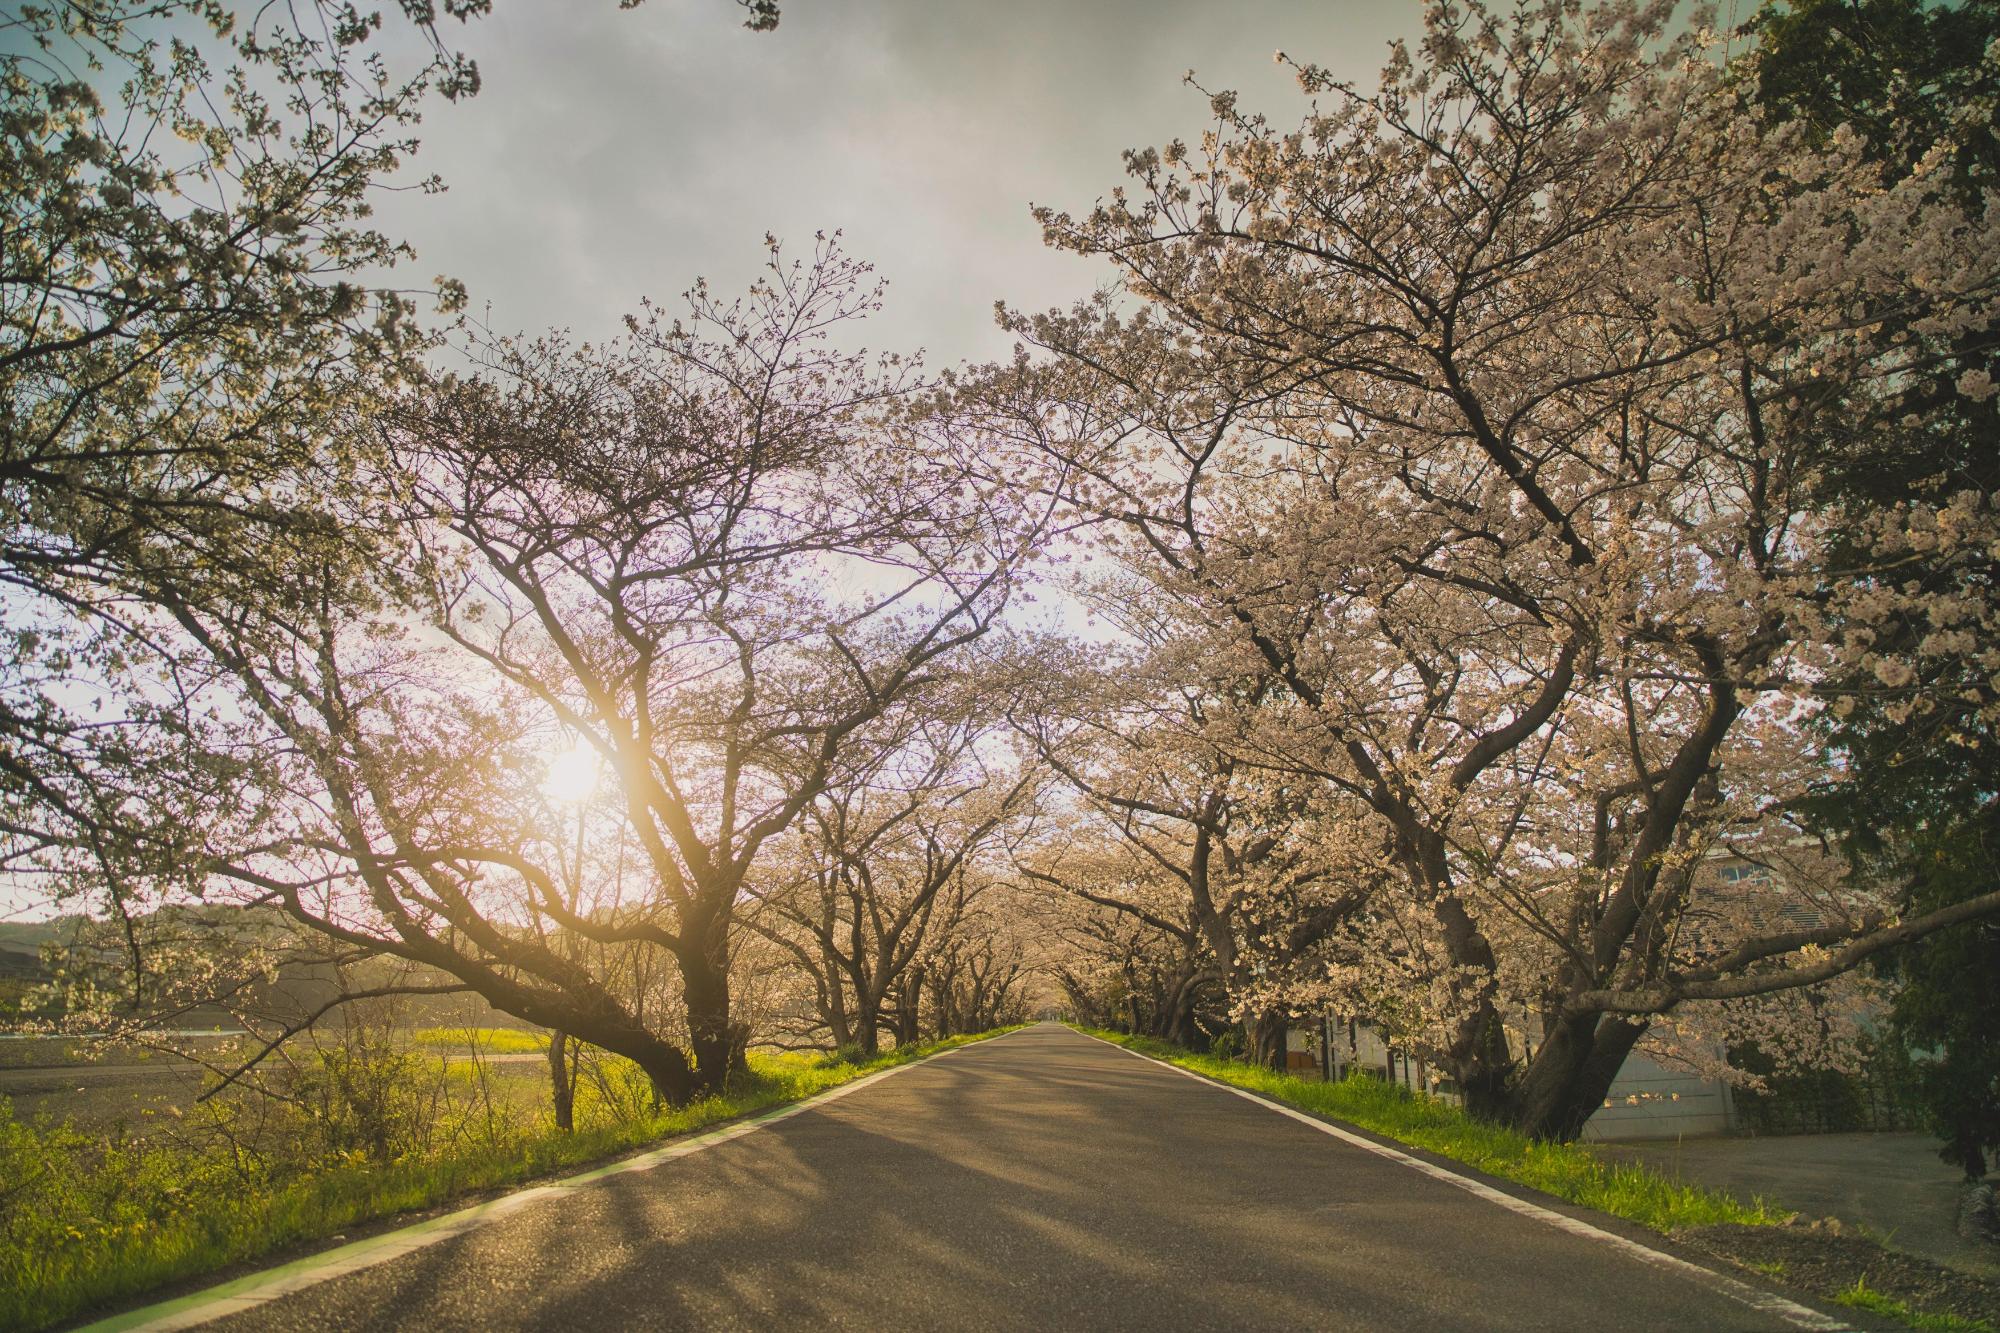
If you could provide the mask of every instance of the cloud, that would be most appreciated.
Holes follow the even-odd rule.
[[[396,195],[380,209],[386,225],[418,246],[422,270],[459,276],[501,330],[569,326],[587,338],[611,334],[643,295],[671,298],[699,275],[730,291],[754,276],[766,230],[805,248],[815,230],[844,229],[850,251],[877,264],[892,285],[888,310],[866,330],[870,346],[931,349],[933,363],[1003,355],[1008,343],[990,322],[994,299],[1034,308],[1070,300],[1106,278],[1104,269],[1045,250],[1027,212],[1030,201],[1082,208],[1119,182],[1121,149],[1199,134],[1207,119],[1205,99],[1179,82],[1186,68],[1283,119],[1297,114],[1299,94],[1270,58],[1278,46],[1367,82],[1382,61],[1385,40],[1415,21],[1409,5],[1270,1],[1222,6],[1195,0],[1015,0],[1007,4],[810,0],[788,5],[777,33],[748,34],[724,0],[657,0],[630,12],[593,0],[572,5],[510,4],[467,32],[485,87],[469,104],[435,109],[425,125],[421,169],[442,172],[451,188],[444,196]]]

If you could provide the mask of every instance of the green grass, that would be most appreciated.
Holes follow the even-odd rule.
[[[1234,1087],[1242,1088],[1281,1103],[1344,1122],[1565,1199],[1663,1232],[1722,1223],[1774,1225],[1790,1216],[1758,1200],[1746,1204],[1728,1193],[1677,1183],[1641,1165],[1606,1163],[1582,1145],[1536,1142],[1512,1130],[1479,1122],[1449,1103],[1359,1074],[1333,1083],[1296,1078],[1260,1066],[1190,1053],[1154,1040],[1089,1029],[1083,1031]]]
[[[98,1139],[66,1127],[14,1122],[0,1098],[0,1205],[0,1312],[0,1328],[31,1330],[52,1325],[84,1311],[383,1218],[585,1165],[665,1139],[809,1097],[875,1072],[1014,1029],[901,1048],[864,1063],[814,1055],[750,1055],[751,1073],[720,1094],[684,1107],[606,1120],[563,1134],[541,1117],[532,1122],[509,1118],[484,1144],[464,1144],[399,1160],[335,1161],[288,1174],[251,1171],[215,1152],[199,1153],[150,1139]]]
[[[1948,1314],[1920,1312],[1901,1301],[1868,1287],[1865,1279],[1857,1279],[1853,1286],[1835,1294],[1834,1299],[1843,1305],[1885,1315],[1926,1333],[1996,1333],[1994,1324],[1986,1320]]]

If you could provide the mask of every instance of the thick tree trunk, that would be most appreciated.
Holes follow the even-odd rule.
[[[1184,1048],[1193,1048],[1197,1036],[1194,1018],[1195,998],[1200,982],[1198,975],[1187,975],[1180,979],[1170,995],[1167,1008],[1161,1017],[1159,1037]]]
[[[826,985],[822,991],[821,1018],[827,1025],[830,1037],[836,1049],[850,1045],[854,1040],[854,1026],[846,1009],[843,984],[840,972],[830,963],[826,970]]]
[[[866,1058],[873,1058],[880,1053],[880,1040],[885,1023],[885,1016],[891,1013],[893,983],[876,980],[866,992],[857,987],[853,1016],[853,1040]],[[890,1018],[889,1029],[899,1045],[916,1038],[905,1039]]]
[[[682,1105],[691,1100],[697,1088],[697,1079],[684,1051],[678,1046],[664,1041],[650,1032],[621,1023],[614,1026],[596,1024],[579,1019],[564,1026],[570,1041],[581,1040],[632,1060],[648,1077],[658,1098],[671,1105]],[[546,1022],[533,1014],[525,1014],[529,1021]]]
[[[611,1001],[601,997],[593,1001],[555,1002],[490,974],[471,980],[472,989],[501,1011],[546,1028],[565,1032],[572,1041],[579,1040],[634,1061],[649,1078],[658,1097],[669,1104],[682,1105],[692,1098],[697,1080],[682,1047],[664,1041]]]
[[[574,1081],[567,1056],[569,1040],[565,1032],[556,1029],[551,1035],[547,1056],[551,1079],[555,1125],[559,1131],[568,1132],[573,1131]]]
[[[1283,1012],[1267,1010],[1254,1015],[1246,1025],[1249,1058],[1255,1063],[1281,1072],[1285,1069],[1288,1019]]]
[[[958,1015],[958,1033],[979,1032],[989,1025],[984,1018],[989,999],[985,980],[975,974],[969,991]]]
[[[695,1087],[704,1093],[720,1088],[732,1070],[742,1067],[743,1045],[731,1020],[729,979],[726,947],[697,945],[679,956],[694,1069]]]
[[[958,1011],[955,992],[950,975],[946,974],[933,983],[931,1000],[935,1033],[940,1038],[945,1038],[958,1034]]]
[[[869,1005],[856,1016],[851,1042],[859,1051],[863,1059],[872,1059],[880,1053],[880,1005]]]
[[[1416,856],[1419,888],[1433,894],[1432,909],[1453,963],[1485,979],[1470,1014],[1460,1021],[1442,1061],[1459,1087],[1466,1110],[1477,1118],[1504,1122],[1511,1108],[1510,1089],[1517,1071],[1502,1020],[1492,998],[1496,961],[1491,946],[1451,887],[1449,861],[1443,836],[1433,830],[1420,830],[1410,836]]]
[[[922,1001],[927,969],[914,967],[902,982],[894,1029],[898,1044],[907,1045],[916,1043],[921,1037],[921,1019]]]
[[[1443,1061],[1459,1087],[1467,1111],[1476,1118],[1497,1122],[1511,1121],[1514,1105],[1512,1086],[1515,1066],[1499,1014],[1488,1001],[1481,1000],[1472,1016],[1461,1024]]]
[[[633,1060],[648,1077],[658,1098],[669,1105],[680,1106],[692,1100],[697,1090],[698,1082],[684,1051],[650,1036],[644,1045],[622,1049],[608,1044],[606,1048]]]
[[[1591,1014],[1559,1020],[1548,1028],[1543,1043],[1512,1092],[1506,1120],[1522,1132],[1539,1140],[1570,1141],[1579,1136],[1586,1121],[1602,1104],[1609,1087],[1648,1025],[1628,1018]]]

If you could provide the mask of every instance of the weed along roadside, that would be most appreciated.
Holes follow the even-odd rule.
[[[287,1170],[232,1161],[227,1143],[89,1135],[59,1124],[15,1122],[0,1103],[0,1247],[0,1329],[36,1330],[122,1304],[144,1293],[202,1278],[389,1220],[615,1158],[734,1120],[810,1099],[868,1076],[1015,1030],[1018,1025],[895,1049],[873,1060],[751,1053],[749,1074],[722,1094],[679,1108],[579,1119],[576,1132],[559,1132],[540,1114],[489,1101],[483,1138],[389,1161],[322,1161]]]
[[[1364,1131],[1650,1229],[1762,1279],[1933,1333],[2000,1333],[2000,1286],[1889,1250],[1869,1239],[1813,1224],[1760,1197],[1747,1203],[1729,1193],[1679,1183],[1641,1165],[1607,1162],[1581,1143],[1536,1142],[1515,1131],[1478,1122],[1456,1106],[1358,1073],[1334,1083],[1304,1079],[1252,1063],[1191,1052],[1157,1040],[1072,1024],[1078,1031],[1204,1078]]]

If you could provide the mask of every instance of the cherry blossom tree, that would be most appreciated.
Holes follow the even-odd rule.
[[[1249,1050],[1262,1062],[1282,1062],[1284,1033],[1297,990],[1286,982],[1321,964],[1317,949],[1369,895],[1367,879],[1334,880],[1316,834],[1328,817],[1290,771],[1263,766],[1248,745],[1260,709],[1290,705],[1268,670],[1241,677],[1208,675],[1200,642],[1176,633],[1172,607],[1131,588],[1100,602],[1141,645],[1138,652],[1110,656],[1101,649],[1037,647],[1039,661],[1060,671],[1065,686],[1041,689],[1014,720],[1077,801],[1076,814],[1018,864],[1023,877],[1144,923],[1181,943],[1194,965],[1176,977],[1158,1010],[1159,1035],[1187,1039],[1201,988],[1216,987],[1245,1024]]]
[[[148,606],[157,587],[172,582],[184,597],[231,596],[268,543],[330,520],[311,500],[351,481],[350,461],[308,423],[406,372],[427,343],[412,293],[369,288],[410,254],[368,221],[374,194],[409,161],[419,116],[433,97],[458,99],[477,91],[478,70],[450,45],[457,23],[484,13],[485,0],[407,6],[388,37],[344,5],[310,3],[245,12],[224,3],[57,3],[11,6],[0,31],[0,343],[0,577],[8,602],[8,651],[0,662],[0,857],[18,884],[78,873],[117,885],[122,874],[171,870],[185,829],[225,793],[176,724],[172,635]]]
[[[883,418],[904,390],[904,366],[831,348],[829,337],[875,304],[867,269],[825,241],[810,264],[773,259],[767,279],[736,303],[694,289],[684,321],[656,314],[611,348],[502,343],[490,349],[491,371],[409,396],[400,412],[353,423],[381,435],[387,493],[355,520],[391,542],[388,558],[367,562],[335,542],[281,571],[293,594],[236,614],[169,604],[219,669],[215,685],[244,719],[222,731],[253,772],[262,807],[212,834],[204,868],[331,936],[422,964],[463,982],[500,1009],[634,1059],[674,1101],[716,1084],[740,1058],[748,1035],[731,1010],[731,946],[753,866],[837,779],[933,703],[954,656],[993,625],[1034,536],[1033,515],[992,490],[963,485],[948,444]],[[573,941],[671,958],[685,1034],[573,948]],[[573,826],[539,789],[550,754],[580,751],[601,792]],[[595,873],[583,898],[564,879],[587,845]]]
[[[455,45],[462,26],[489,13],[491,0],[403,0],[382,12],[328,0],[257,6],[221,0],[53,0],[10,6],[0,18],[0,511],[0,584],[7,602],[7,651],[0,659],[0,862],[17,890],[119,917],[134,974],[164,975],[139,957],[133,915],[154,905],[139,884],[199,880],[201,827],[247,801],[235,762],[201,736],[203,654],[158,607],[164,598],[220,618],[289,577],[287,549],[365,545],[365,525],[342,535],[378,466],[377,438],[332,423],[418,379],[439,335],[428,305],[448,322],[465,298],[459,283],[437,278],[428,293],[397,286],[414,253],[372,216],[382,189],[442,189],[441,178],[411,176],[422,112],[477,93],[480,71]],[[772,27],[776,6],[748,0],[750,27]]]
[[[833,1046],[876,1055],[892,995],[913,1009],[917,999],[911,976],[950,952],[952,933],[966,926],[966,906],[993,872],[989,862],[1030,823],[1045,775],[1000,748],[997,739],[991,673],[971,669],[953,682],[953,694],[933,693],[922,712],[903,714],[870,754],[843,769],[809,806],[751,891],[759,901],[745,923],[784,949],[810,981],[818,1020]]]
[[[928,955],[906,975],[894,1002],[899,1041],[977,1033],[1026,1019],[1038,993],[1037,982],[1048,963],[1047,943],[1035,937],[1033,921],[1014,885],[999,877],[954,882],[945,908],[946,922]]]
[[[1228,1021],[1222,974],[1206,941],[1185,884],[1174,872],[1115,838],[1098,822],[1053,819],[1033,849],[1024,849],[1016,870],[1025,888],[1041,888],[1047,897],[1030,911],[1058,947],[1049,972],[1085,1022],[1128,1030],[1191,1046],[1200,1044],[1202,1010]]]
[[[1802,722],[1857,665],[1892,690],[1912,681],[1903,656],[1854,631],[1876,603],[1927,598],[1888,573],[1914,544],[1987,532],[1983,498],[1883,515],[1875,541],[1831,549],[1813,496],[1858,401],[1887,398],[1946,344],[1986,335],[1997,274],[1992,226],[1931,172],[1886,173],[1851,130],[1824,139],[1761,121],[1711,49],[1704,13],[1677,24],[1672,5],[1433,5],[1418,49],[1397,46],[1373,94],[1291,63],[1311,103],[1297,129],[1278,129],[1219,93],[1204,143],[1128,153],[1131,182],[1083,216],[1040,210],[1050,243],[1110,261],[1138,310],[1103,296],[1070,312],[1010,319],[1023,340],[1054,355],[996,369],[971,392],[990,421],[1097,532],[1102,551],[1160,590],[1245,674],[1268,672],[1291,698],[1242,753],[1276,757],[1365,810],[1376,831],[1345,837],[1343,860],[1377,843],[1402,888],[1367,919],[1397,925],[1403,960],[1423,959],[1409,1003],[1472,1109],[1540,1134],[1573,1135],[1655,1015],[1825,981],[1898,941],[2000,908],[1993,894],[1901,920],[1883,902],[1848,901],[1816,928],[1684,931],[1703,859],[1785,812],[1824,767]],[[1533,1058],[1506,1027],[1518,1008],[1534,1014]],[[1978,623],[1979,608],[1937,605],[1952,627]],[[1978,655],[1977,634],[1930,646]]]

